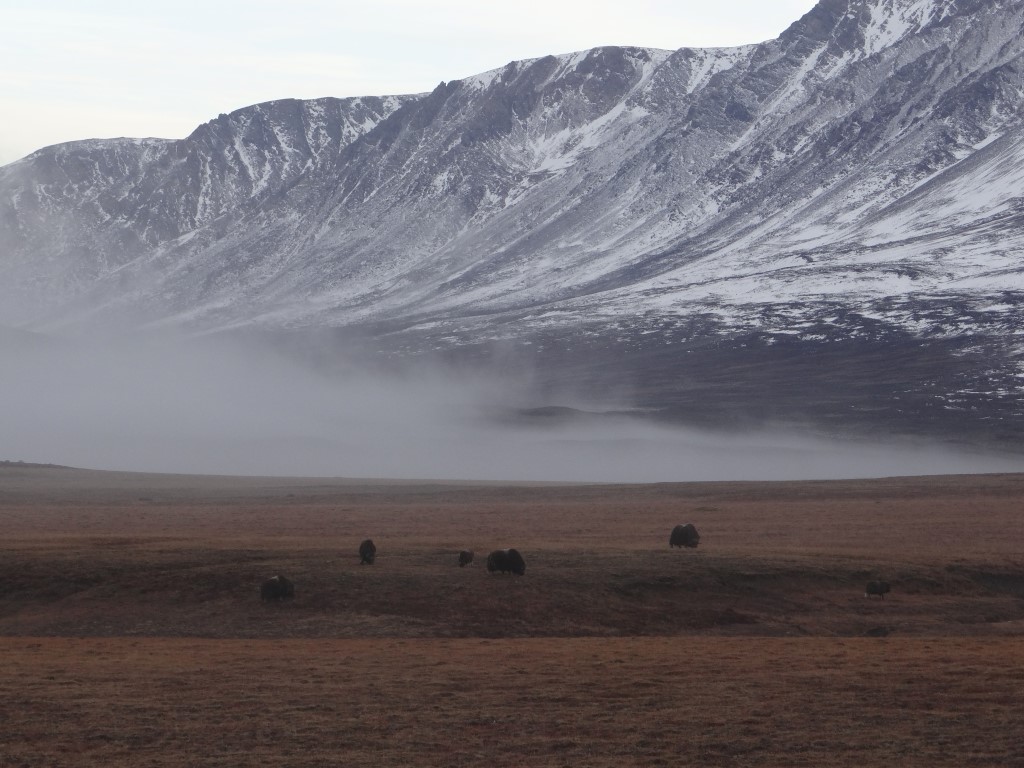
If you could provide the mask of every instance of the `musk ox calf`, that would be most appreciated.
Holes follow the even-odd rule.
[[[266,602],[286,599],[290,599],[294,597],[294,586],[292,582],[284,576],[277,575],[263,582],[260,589],[261,601]]]
[[[519,552],[515,549],[509,549],[492,551],[487,559],[487,570],[492,573],[497,571],[503,573],[511,573],[519,575],[524,575],[526,566],[523,558]]]
[[[372,565],[374,563],[376,554],[376,547],[371,539],[366,539],[360,544],[359,548],[360,564],[368,564]]]
[[[469,550],[463,550],[459,552],[458,561],[459,567],[463,567],[473,562],[474,557],[474,553]]]
[[[890,591],[890,586],[888,582],[882,581],[871,581],[867,583],[865,591],[865,597],[869,597],[876,594],[880,599],[884,599],[884,595]]]
[[[670,548],[675,547],[683,547],[696,548],[700,540],[700,536],[697,530],[692,523],[677,525],[673,528],[670,535]]]

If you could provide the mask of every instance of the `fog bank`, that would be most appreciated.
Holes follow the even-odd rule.
[[[5,349],[0,374],[0,459],[62,464],[86,468],[186,473],[447,479],[597,481],[619,482],[854,478],[899,475],[1023,471],[1024,461],[1017,457],[959,453],[940,447],[815,440],[784,433],[718,434],[665,426],[619,416],[527,425],[493,417],[517,408],[555,404],[534,399],[528,375],[520,380],[425,367],[406,374],[385,374],[352,364],[327,374],[259,345],[150,338]]]

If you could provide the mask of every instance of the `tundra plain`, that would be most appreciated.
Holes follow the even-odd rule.
[[[1024,475],[967,475],[846,481],[597,485],[448,483],[131,474],[5,464],[0,477],[0,766],[354,765],[628,766],[665,765],[1024,765],[1024,529]],[[511,545],[522,551],[528,567],[524,577],[486,573],[486,552]],[[259,584],[278,572],[295,581],[296,598],[282,603],[260,603]],[[703,537],[697,550],[669,550],[668,532],[682,522],[694,522]],[[885,599],[864,598],[864,584],[876,578],[893,584]],[[367,537],[378,545],[375,565],[360,566],[357,547]],[[476,562],[458,568],[458,551],[474,549]]]

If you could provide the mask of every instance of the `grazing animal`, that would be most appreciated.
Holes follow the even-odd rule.
[[[487,570],[490,572],[500,571],[502,573],[511,573],[524,576],[526,567],[524,559],[516,549],[511,548],[509,549],[492,551],[487,560]]]
[[[286,599],[290,599],[294,597],[294,586],[292,582],[284,576],[277,575],[263,582],[260,589],[261,601],[266,602]]]
[[[376,547],[371,539],[366,539],[359,545],[359,553],[361,560],[360,564],[368,564],[372,565],[374,563],[376,554]]]
[[[474,553],[469,550],[463,550],[459,552],[458,563],[461,568],[473,562],[474,557]]]
[[[883,599],[885,594],[891,591],[889,583],[884,581],[871,581],[867,583],[865,591],[865,597],[876,595]]]
[[[696,548],[700,540],[700,536],[695,526],[691,523],[677,525],[673,528],[670,535],[670,548],[675,547],[683,547]]]

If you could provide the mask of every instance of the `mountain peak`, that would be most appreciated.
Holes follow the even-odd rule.
[[[740,48],[661,50],[610,46],[516,62],[412,96],[274,101],[219,116],[180,141],[98,141],[40,153],[0,169],[0,324],[55,330],[98,323],[175,326],[203,332],[241,328],[340,327],[370,329],[388,349],[446,351],[484,344],[588,345],[596,338],[621,340],[661,365],[678,365],[673,346],[704,338],[709,348],[741,337],[756,345],[810,350],[822,339],[855,346],[880,340],[940,339],[946,355],[961,336],[975,339],[956,352],[983,348],[994,329],[1016,328],[1024,281],[1020,191],[1024,178],[1022,87],[1024,10],[1019,2],[956,0],[823,0],[778,39]],[[1012,383],[1016,347],[997,353]]]

